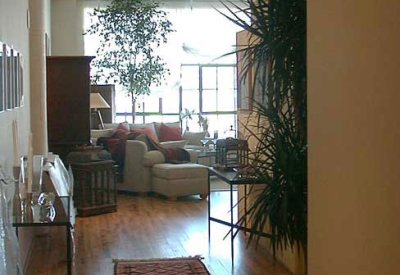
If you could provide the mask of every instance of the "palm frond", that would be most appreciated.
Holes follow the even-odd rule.
[[[272,249],[300,248],[307,254],[307,129],[306,42],[306,0],[241,0],[246,8],[241,8],[228,0],[224,5],[228,11],[223,16],[248,32],[248,45],[240,45],[240,49],[235,53],[242,53],[245,65],[240,76],[243,80],[250,70],[253,76],[252,81],[253,108],[259,119],[251,119],[243,125],[249,138],[254,138],[257,142],[256,149],[250,155],[250,162],[253,167],[256,177],[266,183],[264,189],[252,188],[247,196],[254,196],[252,202],[238,220],[238,225],[242,225],[246,222],[251,221],[249,241],[259,241],[260,233],[269,228]],[[242,18],[251,19],[250,23]]]

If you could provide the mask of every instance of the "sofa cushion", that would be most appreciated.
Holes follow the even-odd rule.
[[[187,143],[187,141],[185,140],[178,140],[174,141],[170,141],[160,142],[160,146],[165,149],[170,148],[184,148]]]
[[[181,164],[176,164],[165,163],[161,164],[157,164],[152,167],[152,172],[153,176],[169,180],[179,179],[204,178],[208,176],[207,168],[203,165],[191,163]]]
[[[159,140],[156,135],[153,124],[152,126],[144,126],[142,127],[138,126],[134,127],[134,126],[131,127],[131,131],[132,133],[145,134],[151,139],[156,142],[160,141]]]
[[[200,141],[200,140],[205,138],[206,134],[206,132],[193,132],[185,131],[182,138],[188,141],[187,145],[193,145],[202,146],[202,144]]]
[[[158,164],[165,163],[165,158],[162,152],[154,150],[155,151],[148,151],[143,157],[143,165],[148,167],[152,167],[153,165]]]
[[[132,124],[131,127],[131,131],[137,131],[135,130],[141,131],[141,132],[146,134],[157,143],[161,142],[160,141],[157,135],[157,132],[155,126],[153,122],[149,123],[141,124]]]
[[[104,123],[105,130],[106,129],[111,129],[116,130],[119,124],[117,123]]]
[[[181,129],[178,127],[173,126],[169,126],[163,123],[162,123],[159,129],[159,138],[160,142],[167,141],[171,141],[182,140]]]

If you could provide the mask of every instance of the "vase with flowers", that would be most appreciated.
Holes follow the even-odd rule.
[[[191,120],[193,115],[194,115],[195,111],[196,110],[191,110],[191,111],[187,108],[183,108],[185,109],[181,111],[180,116],[181,120],[185,120],[186,128],[185,126],[186,131],[189,131],[189,120]]]
[[[209,119],[206,117],[200,114],[198,116],[198,123],[201,128],[203,132],[206,132],[206,137],[209,137],[210,135],[208,131],[209,123]]]

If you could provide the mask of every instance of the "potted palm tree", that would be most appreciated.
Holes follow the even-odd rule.
[[[246,196],[252,196],[252,203],[241,216],[237,225],[243,225],[246,220],[250,221],[251,227],[249,242],[253,240],[259,240],[259,233],[269,229],[271,236],[270,244],[273,250],[291,248],[303,253],[306,267],[307,251],[307,107],[306,62],[306,0],[241,0],[241,5],[230,2],[222,2],[229,11],[221,14],[248,32],[249,43],[240,46],[236,53],[240,52],[245,60],[243,70],[240,76],[242,82],[248,75],[252,75],[252,96],[254,116],[245,123],[244,127],[249,134],[247,138],[254,138],[257,142],[256,148],[250,155],[250,161],[255,175],[266,183],[265,187],[261,190],[251,192]]]
[[[150,95],[150,85],[160,85],[168,71],[161,57],[156,53],[155,49],[167,42],[168,34],[173,32],[172,23],[168,20],[166,12],[159,9],[158,3],[150,1],[134,0],[112,0],[110,4],[104,8],[95,8],[92,14],[92,23],[85,34],[96,34],[100,39],[100,44],[97,50],[97,58],[91,63],[98,70],[93,80],[96,82],[100,79],[111,80],[122,85],[131,99],[132,107],[132,120],[135,121],[136,105],[136,101],[140,95]]]

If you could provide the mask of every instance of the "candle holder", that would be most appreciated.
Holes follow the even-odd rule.
[[[19,166],[13,166],[13,172],[14,180],[17,181],[19,180],[20,173],[21,171],[21,167]]]
[[[23,219],[25,219],[25,221],[29,221],[29,222],[33,221],[32,201],[32,193],[28,192],[26,194],[26,198],[23,204],[24,204],[23,206],[24,208]]]
[[[21,165],[20,165],[19,182],[19,190],[21,201],[24,200],[26,200],[27,186],[26,187],[27,181],[27,166],[28,158],[25,156],[21,156],[20,161]]]
[[[13,214],[14,216],[18,216],[21,215],[22,210],[22,206],[21,201],[19,183],[20,185],[19,177],[20,179],[20,173],[21,169],[20,166],[14,166],[13,169],[13,173],[15,185],[13,200]]]
[[[40,194],[42,191],[42,178],[43,168],[44,156],[42,155],[34,155],[32,161],[33,159],[32,170],[33,168],[32,179],[32,185],[31,187],[33,204],[37,204],[38,198]]]

